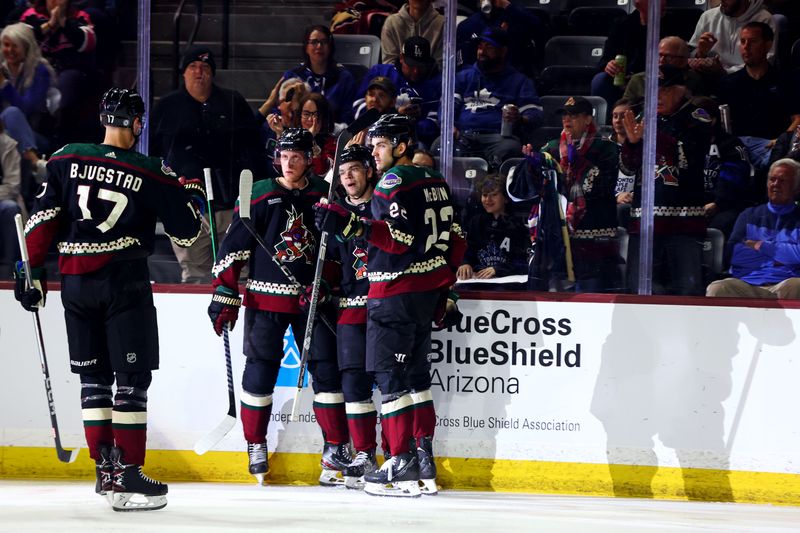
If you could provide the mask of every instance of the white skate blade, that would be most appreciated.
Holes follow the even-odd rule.
[[[342,471],[326,469],[323,468],[319,478],[319,483],[321,486],[334,487],[341,486],[345,484],[345,480],[341,472]]]
[[[345,476],[344,480],[345,482],[345,488],[353,490],[363,490],[365,485],[364,478],[363,476]]]
[[[401,481],[384,484],[370,483],[365,483],[364,491],[368,494],[375,496],[388,497],[407,497],[416,498],[421,496],[421,492],[418,481]]]
[[[252,474],[256,480],[257,484],[260,485],[265,485],[264,479],[265,477],[265,473],[255,473],[257,474]]]
[[[419,483],[421,492],[423,495],[427,495],[432,496],[438,494],[438,487],[436,483],[435,479],[421,479]]]
[[[156,510],[164,508],[167,504],[167,500],[165,495],[155,496],[147,496],[142,494],[136,493],[114,492],[111,503],[113,510],[119,512]]]

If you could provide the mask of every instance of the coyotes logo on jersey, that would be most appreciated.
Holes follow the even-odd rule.
[[[356,259],[352,265],[355,272],[355,276],[356,280],[367,279],[367,266],[368,258],[366,249],[358,246],[357,245],[354,249],[352,254]]]
[[[312,264],[315,245],[315,240],[313,235],[304,224],[302,212],[299,215],[293,206],[291,210],[287,212],[288,216],[285,230],[279,234],[283,240],[275,246],[277,260],[284,262],[292,262],[305,257],[307,264]]]

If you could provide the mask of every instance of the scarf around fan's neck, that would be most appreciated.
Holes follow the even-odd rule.
[[[565,172],[567,185],[571,187],[573,183],[579,179],[582,174],[582,170],[586,163],[584,156],[593,143],[597,132],[596,126],[593,121],[589,125],[578,141],[569,142],[566,131],[562,130],[559,145],[560,163]]]

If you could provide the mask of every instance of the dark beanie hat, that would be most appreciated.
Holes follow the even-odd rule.
[[[186,51],[181,59],[180,68],[181,74],[185,71],[189,64],[195,61],[199,61],[209,64],[213,75],[216,71],[216,65],[212,51],[208,47],[202,46],[193,46]]]

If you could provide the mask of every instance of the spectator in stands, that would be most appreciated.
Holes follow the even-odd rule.
[[[776,141],[774,146],[771,151],[770,156],[770,165],[779,159],[790,158],[796,161],[800,162],[800,124],[792,131],[787,131],[781,134]]]
[[[600,137],[593,119],[593,107],[587,99],[577,96],[567,98],[559,112],[562,116],[562,132],[560,138],[549,142],[540,150],[559,162],[562,174],[559,184],[559,191],[568,202],[565,214],[570,234],[571,253],[574,264],[575,290],[579,292],[606,292],[619,287],[618,280],[619,248],[615,239],[617,224],[616,204],[614,193],[618,171],[619,150],[616,144]],[[529,144],[522,149],[526,156],[531,156],[534,150]],[[516,197],[523,201],[531,198]]]
[[[724,131],[722,127],[719,107],[716,101],[707,97],[693,98],[692,103],[706,111],[712,119],[712,130],[713,134],[709,152],[706,156],[705,172],[704,176],[705,202],[704,208],[709,227],[719,229],[727,239],[730,235],[739,214],[745,207],[754,203],[750,200],[751,187],[750,179],[752,170],[745,146],[738,138]]]
[[[443,56],[443,45],[442,36],[444,21],[444,17],[433,8],[431,0],[408,0],[397,13],[389,15],[384,22],[381,32],[381,39],[382,59],[383,63],[393,64],[398,60],[405,42],[409,37],[418,36],[425,38],[430,44],[432,55],[441,71]]]
[[[285,128],[295,128],[300,126],[301,101],[311,92],[309,86],[298,78],[281,78],[268,98],[259,108],[256,118],[257,122],[263,121],[272,132],[270,138],[277,139],[282,133]]]
[[[29,161],[34,173],[43,179],[44,175],[44,163],[39,156],[41,152],[49,152],[52,147],[46,136],[53,133],[53,118],[48,107],[48,100],[61,95],[55,87],[57,80],[56,73],[47,60],[42,57],[40,48],[30,27],[23,23],[16,23],[5,27],[0,34],[3,58],[0,73],[0,101],[3,109],[0,116],[8,134],[17,141],[17,146],[23,158]]]
[[[771,148],[778,136],[785,131],[793,131],[800,122],[800,102],[797,97],[800,87],[796,74],[781,71],[769,63],[767,55],[773,44],[773,28],[762,22],[749,22],[741,29],[740,44],[741,54],[745,67],[720,79],[717,93],[719,102],[730,106],[733,135],[738,135],[749,150],[751,163],[758,169],[767,169]]]
[[[434,156],[430,151],[423,149],[416,149],[412,159],[412,163],[414,166],[430,168],[436,170],[437,168],[435,161]]]
[[[660,66],[657,118],[656,170],[654,183],[653,250],[652,286],[654,294],[699,295],[703,292],[702,266],[702,246],[706,233],[704,202],[704,177],[705,159],[710,149],[712,134],[711,118],[706,112],[689,101],[682,70],[669,65]],[[621,155],[621,167],[625,172],[636,176],[629,234],[628,259],[628,286],[632,291],[638,287],[641,209],[643,123],[637,121],[632,111],[627,111],[624,120],[626,138]]]
[[[683,69],[687,87],[693,96],[708,95],[712,93],[713,85],[717,82],[717,77],[710,74],[703,74],[689,68],[689,55],[690,51],[687,42],[676,36],[668,36],[660,40],[658,59],[659,66],[667,64]],[[632,75],[625,89],[623,98],[633,101],[643,99],[645,90],[645,72],[639,72]]]
[[[769,169],[767,185],[768,203],[744,210],[739,216],[728,244],[733,250],[730,272],[733,277],[715,281],[707,287],[706,295],[715,297],[770,298],[800,299],[800,218],[800,207],[795,203],[800,189],[800,163],[791,159],[781,159],[772,164]]]
[[[476,63],[463,69],[456,74],[454,119],[457,143],[455,150],[458,156],[481,156],[496,170],[504,160],[519,155],[521,148],[520,138],[525,131],[537,128],[542,124],[543,111],[533,82],[507,63],[508,45],[508,34],[500,28],[488,28],[480,37]],[[501,125],[504,120],[513,125],[513,135],[508,137],[501,136]],[[503,110],[509,103],[513,108]]]
[[[349,71],[335,60],[335,44],[333,36],[328,28],[323,25],[313,25],[306,29],[303,39],[303,62],[298,66],[285,72],[283,78],[297,77],[307,83],[313,92],[321,93],[329,101],[333,118],[335,123],[343,123],[350,112],[351,105],[355,96],[356,84],[355,79]]]
[[[649,0],[633,0],[635,11],[616,23],[610,31],[598,66],[601,71],[594,77],[591,83],[591,94],[602,97],[607,101],[609,110],[615,101],[622,97],[624,87],[616,87],[613,82],[616,75],[622,71],[615,59],[618,55],[626,56],[627,62],[625,72],[629,74],[641,72],[645,70],[647,31],[647,13]],[[680,28],[673,19],[666,11],[666,0],[656,0],[661,2],[661,15],[660,36],[680,35]]]
[[[485,279],[523,274],[526,270],[526,258],[528,233],[522,222],[506,213],[506,206],[509,200],[507,195],[504,178],[496,174],[489,174],[477,183],[475,189],[479,195],[483,211],[470,218],[466,226],[467,249],[462,263],[457,272],[458,280]]]
[[[399,113],[414,118],[418,142],[428,147],[439,134],[439,126],[437,120],[437,113],[441,97],[441,75],[437,69],[435,61],[431,55],[430,44],[424,37],[411,36],[403,44],[403,48],[398,60],[392,64],[384,63],[372,66],[365,76],[357,92],[358,95],[365,95],[370,81],[379,76],[389,78],[397,88],[398,93],[396,106]],[[352,103],[354,111],[357,116],[365,105],[364,98],[359,98]]]
[[[162,157],[181,176],[204,180],[203,168],[211,168],[217,236],[221,241],[232,218],[234,205],[238,195],[238,180],[241,169],[252,169],[256,180],[268,177],[263,145],[261,144],[258,126],[247,102],[238,92],[217,86],[214,82],[216,66],[212,52],[206,47],[196,46],[188,49],[181,59],[180,68],[184,81],[183,87],[161,98],[152,113],[151,153]],[[212,255],[210,238],[204,231],[194,244],[188,249],[174,249],[182,270],[182,281],[188,283],[208,282],[211,278]]]
[[[615,195],[617,207],[617,220],[618,226],[627,228],[630,221],[630,211],[633,198],[633,193],[635,178],[634,174],[627,174],[619,167],[615,189]],[[612,133],[608,139],[614,142],[620,147],[624,144],[627,139],[623,122],[626,111],[635,109],[634,101],[624,98],[617,101],[614,105],[612,111]]]
[[[775,27],[772,16],[763,6],[763,0],[722,0],[719,6],[705,11],[699,19],[689,44],[694,50],[694,59],[689,62],[693,69],[709,72],[733,72],[740,68],[744,63],[739,44],[740,30],[750,22],[761,22],[770,26],[774,33]],[[769,55],[774,53],[773,44],[771,40]]]
[[[545,44],[550,35],[548,28],[540,19],[528,11],[517,6],[508,0],[491,0],[488,14],[481,9],[481,0],[474,2],[478,8],[473,14],[458,24],[456,37],[457,47],[457,62],[459,66],[472,65],[476,60],[477,55],[478,37],[489,27],[502,27],[509,33],[509,61],[512,66],[527,76],[533,78],[536,73],[536,67],[542,58]]]
[[[0,123],[0,182],[0,279],[9,279],[14,263],[20,258],[14,217],[22,212],[20,205],[20,158],[17,148],[17,143],[4,132]]]
[[[392,80],[384,76],[378,76],[369,80],[365,94],[363,99],[357,100],[358,108],[354,102],[355,118],[359,117],[365,110],[376,109],[383,114],[400,112],[396,108],[396,104],[398,92],[396,87]]]
[[[22,14],[21,21],[31,26],[44,56],[58,73],[58,88],[61,94],[61,105],[58,131],[62,142],[73,142],[82,140],[86,127],[83,123],[82,105],[88,101],[87,95],[97,95],[99,104],[99,93],[96,86],[96,67],[94,57],[96,38],[92,21],[89,14],[75,6],[71,0],[37,0]],[[97,105],[92,103],[92,116],[96,118]]]
[[[329,105],[326,98],[319,93],[310,93],[301,101],[300,123],[303,128],[311,132],[314,136],[314,141],[312,161],[312,171],[319,176],[323,176],[332,168],[335,155],[336,140],[332,133],[332,123],[330,115]]]

